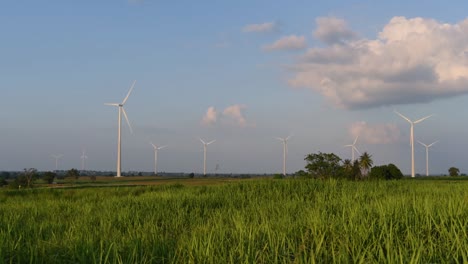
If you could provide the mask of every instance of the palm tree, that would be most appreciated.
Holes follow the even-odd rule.
[[[350,159],[345,159],[343,163],[343,167],[347,172],[351,171],[353,165]]]
[[[363,172],[363,176],[367,176],[373,164],[372,156],[366,152],[365,152],[360,156],[359,163],[359,164]]]

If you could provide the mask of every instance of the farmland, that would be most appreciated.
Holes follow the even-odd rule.
[[[468,262],[468,243],[466,239],[468,228],[468,181],[450,180],[353,181],[337,180],[263,179],[233,180],[209,179],[175,179],[142,186],[104,186],[88,187],[84,184],[76,183],[73,188],[43,188],[14,190],[0,189],[0,261],[8,263],[223,263],[393,263]]]

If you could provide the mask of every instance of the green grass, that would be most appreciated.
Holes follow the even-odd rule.
[[[68,189],[0,190],[0,262],[12,263],[267,263],[468,263],[468,204],[467,181],[431,181],[363,182],[300,180],[263,180],[242,181],[206,186],[185,186],[183,182],[156,186]]]

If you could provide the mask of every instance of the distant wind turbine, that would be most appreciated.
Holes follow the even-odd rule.
[[[161,146],[159,147],[151,142],[149,143],[153,146],[154,152],[154,174],[157,175],[157,164],[158,150],[162,149],[168,146]]]
[[[429,176],[429,151],[428,151],[430,147],[434,145],[434,144],[438,142],[439,141],[436,141],[428,145],[425,144],[420,141],[417,142],[419,143],[425,147],[426,153],[426,176]]]
[[[198,139],[202,142],[204,150],[204,164],[203,175],[206,175],[206,158],[207,150],[207,146],[215,142],[217,140],[213,140],[209,142],[207,142],[207,143],[200,138]]]
[[[121,177],[121,116],[123,112],[123,114],[128,125],[131,133],[133,133],[133,131],[129,121],[128,117],[124,108],[123,107],[128,99],[133,89],[136,82],[137,81],[134,81],[127,95],[122,102],[123,103],[106,103],[105,105],[113,106],[117,106],[118,108],[118,137],[117,158],[117,173],[116,177]]]
[[[63,155],[61,154],[57,154],[59,155],[51,155],[55,160],[55,171],[59,170],[58,169],[58,163],[59,159],[63,157]]]
[[[88,157],[85,153],[86,151],[84,148],[82,151],[82,154],[80,158],[81,160],[81,170],[84,171],[85,169],[85,160],[89,158]]]
[[[287,142],[291,137],[292,136],[287,136],[289,137],[283,138],[277,137],[275,138],[283,142],[283,175],[286,176],[286,161],[288,149],[287,146]]]
[[[355,139],[353,143],[354,144],[345,145],[345,147],[349,147],[351,148],[352,156],[352,160],[354,163],[355,157],[355,150],[359,155],[360,153],[358,149],[357,149],[355,145],[356,145],[359,135],[355,138]]]
[[[395,110],[394,111],[394,112],[404,119],[410,123],[410,135],[411,155],[411,177],[415,177],[414,150],[414,124],[415,124],[419,123],[432,116],[432,115],[427,116],[422,118],[415,121],[412,121],[408,118]]]

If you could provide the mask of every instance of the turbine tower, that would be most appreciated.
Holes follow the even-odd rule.
[[[85,153],[86,151],[84,148],[82,151],[82,154],[80,158],[81,160],[81,170],[84,171],[85,169],[85,160],[89,158],[88,157]]]
[[[432,115],[427,116],[422,118],[415,121],[412,121],[408,118],[395,110],[394,111],[394,112],[404,119],[410,123],[410,135],[411,155],[411,177],[415,177],[414,155],[414,124],[415,124],[419,123],[432,116]]]
[[[127,115],[125,110],[123,106],[124,106],[130,95],[133,89],[136,82],[137,81],[134,81],[127,95],[121,103],[106,103],[105,105],[113,106],[117,106],[118,108],[118,134],[117,155],[117,173],[116,177],[121,177],[121,120],[122,112],[128,125],[131,133],[133,133],[132,127],[131,126]]]
[[[292,137],[290,136],[289,136],[285,138],[276,137],[278,138],[275,138],[283,142],[283,176],[286,176],[286,158],[288,150],[287,147],[287,141]]]
[[[434,144],[438,142],[439,141],[436,141],[428,145],[425,144],[420,141],[417,142],[419,143],[425,147],[426,153],[426,176],[429,176],[429,151],[428,151],[430,147],[434,145]]]
[[[355,138],[355,139],[353,143],[353,144],[346,145],[343,147],[349,147],[351,148],[352,156],[352,160],[350,161],[354,162],[355,158],[355,150],[359,155],[360,153],[358,149],[357,149],[355,145],[356,145],[359,135]]]
[[[59,159],[63,157],[63,155],[61,154],[57,154],[59,155],[51,155],[55,160],[55,171],[59,170],[58,169],[58,163]]]
[[[204,161],[203,174],[205,177],[206,173],[206,160],[207,146],[215,142],[217,140],[213,140],[209,142],[207,142],[207,143],[200,138],[198,139],[202,142],[204,150]]]
[[[159,147],[151,142],[149,143],[153,146],[154,152],[154,174],[157,175],[157,162],[158,150],[162,149],[168,146],[161,146]]]

